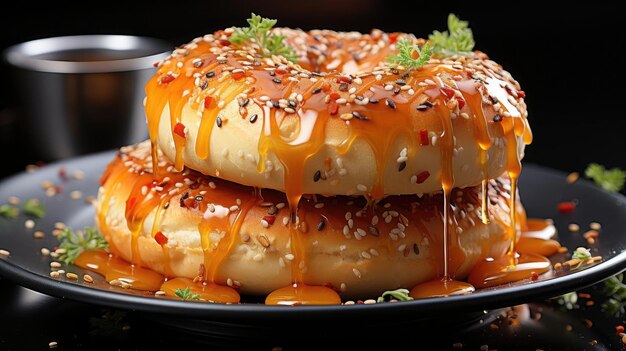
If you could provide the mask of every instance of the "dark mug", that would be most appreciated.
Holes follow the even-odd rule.
[[[19,125],[35,152],[43,159],[60,159],[101,150],[115,148],[140,141],[148,137],[143,102],[145,95],[144,86],[156,70],[153,64],[169,55],[170,44],[154,38],[119,35],[84,35],[39,39],[15,45],[5,50],[4,59],[13,69],[14,85],[18,94]]]

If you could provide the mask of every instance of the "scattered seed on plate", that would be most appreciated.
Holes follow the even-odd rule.
[[[580,226],[578,224],[574,223],[570,223],[568,226],[568,230],[571,232],[578,232],[580,230]]]
[[[590,228],[597,231],[601,230],[601,224],[597,222],[591,222],[590,224]]]
[[[66,274],[66,278],[71,279],[73,280],[78,279],[78,275],[74,273],[69,272],[67,273]]]
[[[41,254],[44,256],[46,256],[50,255],[50,250],[46,248],[42,248],[41,250]]]
[[[6,257],[10,256],[10,252],[9,251],[4,249],[0,249],[0,256],[6,256]]]
[[[19,205],[20,201],[21,200],[17,197],[13,196],[8,199],[8,203],[15,206]]]
[[[49,274],[51,278],[58,278],[60,275],[61,274],[57,271],[51,271]]]
[[[40,231],[35,231],[33,235],[35,239],[41,239],[45,237],[45,236],[44,232]]]
[[[82,198],[82,192],[77,190],[70,192],[70,198],[74,200],[78,200]]]
[[[26,229],[31,229],[35,227],[35,222],[33,220],[29,219],[27,220],[26,220],[24,224]]]
[[[50,263],[50,267],[53,268],[60,268],[62,266],[61,263],[54,261]]]
[[[572,184],[576,182],[579,178],[579,173],[577,172],[572,172],[566,177],[566,181],[568,184]]]
[[[55,341],[51,341],[50,343],[49,341],[48,347],[52,349],[57,348],[58,344],[59,343]]]

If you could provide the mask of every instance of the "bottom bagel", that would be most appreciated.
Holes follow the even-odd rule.
[[[123,148],[102,177],[96,207],[96,224],[109,244],[112,253],[126,260],[171,277],[197,278],[235,287],[243,294],[265,295],[276,289],[290,285],[297,270],[304,284],[331,286],[345,298],[359,298],[376,296],[386,290],[411,287],[437,277],[443,271],[443,198],[441,194],[419,196],[391,196],[373,206],[367,206],[365,198],[308,196],[301,199],[295,226],[291,225],[289,210],[284,194],[272,190],[256,189],[209,177],[188,169],[176,173],[170,163],[161,158],[156,173],[152,170],[150,144],[144,143]],[[506,177],[489,181],[489,223],[485,225],[481,219],[481,187],[454,189],[451,194],[451,208],[449,215],[449,272],[457,279],[463,279],[480,259],[502,256],[508,248],[507,229],[509,221],[508,193],[509,185]],[[522,206],[518,204],[518,211],[523,214]]]

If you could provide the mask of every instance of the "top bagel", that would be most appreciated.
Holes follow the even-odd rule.
[[[391,64],[384,59],[396,51],[397,39],[406,38],[419,47],[427,42],[407,34],[373,31],[369,34],[316,30],[308,32],[283,28],[273,28],[274,33],[280,33],[297,54],[297,64],[281,56],[264,57],[258,45],[253,42],[235,46],[228,41],[233,27],[195,40],[176,49],[170,57],[158,63],[158,71],[147,85],[146,111],[152,141],[181,169],[185,166],[209,175],[246,185],[279,190],[296,197],[304,193],[330,195],[365,195],[375,199],[390,195],[431,193],[446,188],[475,186],[483,180],[496,178],[507,171],[515,177],[525,148],[532,138],[528,123],[523,90],[509,74],[479,51],[461,56],[431,58],[424,66],[414,69]]]

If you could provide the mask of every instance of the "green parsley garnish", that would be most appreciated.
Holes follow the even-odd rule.
[[[620,317],[624,315],[625,311],[626,301],[626,285],[623,281],[623,274],[619,274],[608,279],[604,281],[604,291],[609,298],[601,306],[602,310],[611,315],[616,317]]]
[[[25,214],[33,216],[39,218],[43,218],[45,215],[45,209],[41,203],[38,199],[29,199],[25,201],[23,208]]]
[[[16,218],[19,214],[19,210],[17,207],[6,204],[0,206],[0,217],[11,218]]]
[[[559,305],[560,305],[564,306],[567,310],[571,310],[577,307],[578,296],[577,292],[573,291],[575,292],[570,292],[562,295],[556,298]]]
[[[241,45],[246,42],[253,42],[258,45],[264,56],[269,57],[273,55],[279,55],[290,61],[295,63],[297,56],[295,50],[290,46],[285,44],[286,35],[282,35],[270,34],[270,31],[276,24],[278,20],[265,18],[252,13],[251,18],[247,19],[249,27],[235,28],[228,40],[233,44]]]
[[[624,186],[626,177],[626,172],[618,168],[614,168],[609,170],[605,169],[605,167],[596,163],[590,163],[585,172],[586,177],[592,179],[597,185],[601,187],[605,190],[611,192],[617,192],[621,191]]]
[[[586,260],[592,258],[592,256],[589,249],[583,247],[579,247],[573,252],[572,257],[572,259]]]
[[[175,293],[180,299],[185,300],[199,300],[201,295],[197,294],[191,293],[189,286],[185,289],[176,289]]]
[[[66,250],[66,252],[60,255],[59,259],[67,264],[71,264],[83,251],[90,250],[97,250],[99,249],[108,250],[109,247],[106,241],[94,228],[86,227],[83,232],[79,230],[75,232],[68,228],[65,228],[58,238],[61,243],[60,243],[59,247]]]
[[[397,289],[395,290],[389,291],[385,291],[377,300],[378,303],[389,301],[393,299],[400,301],[409,301],[414,299],[409,295],[409,290],[405,289]]]
[[[442,56],[451,56],[455,55],[468,56],[472,55],[475,43],[472,31],[469,27],[467,21],[462,21],[455,15],[451,13],[448,17],[448,31],[441,32],[435,31],[428,37],[436,54]]]
[[[408,69],[420,68],[421,67],[428,62],[432,54],[433,48],[429,43],[424,44],[421,49],[416,45],[412,45],[412,41],[407,38],[400,38],[396,44],[396,48],[399,54],[391,55],[386,60],[394,65],[394,66],[401,65]]]

